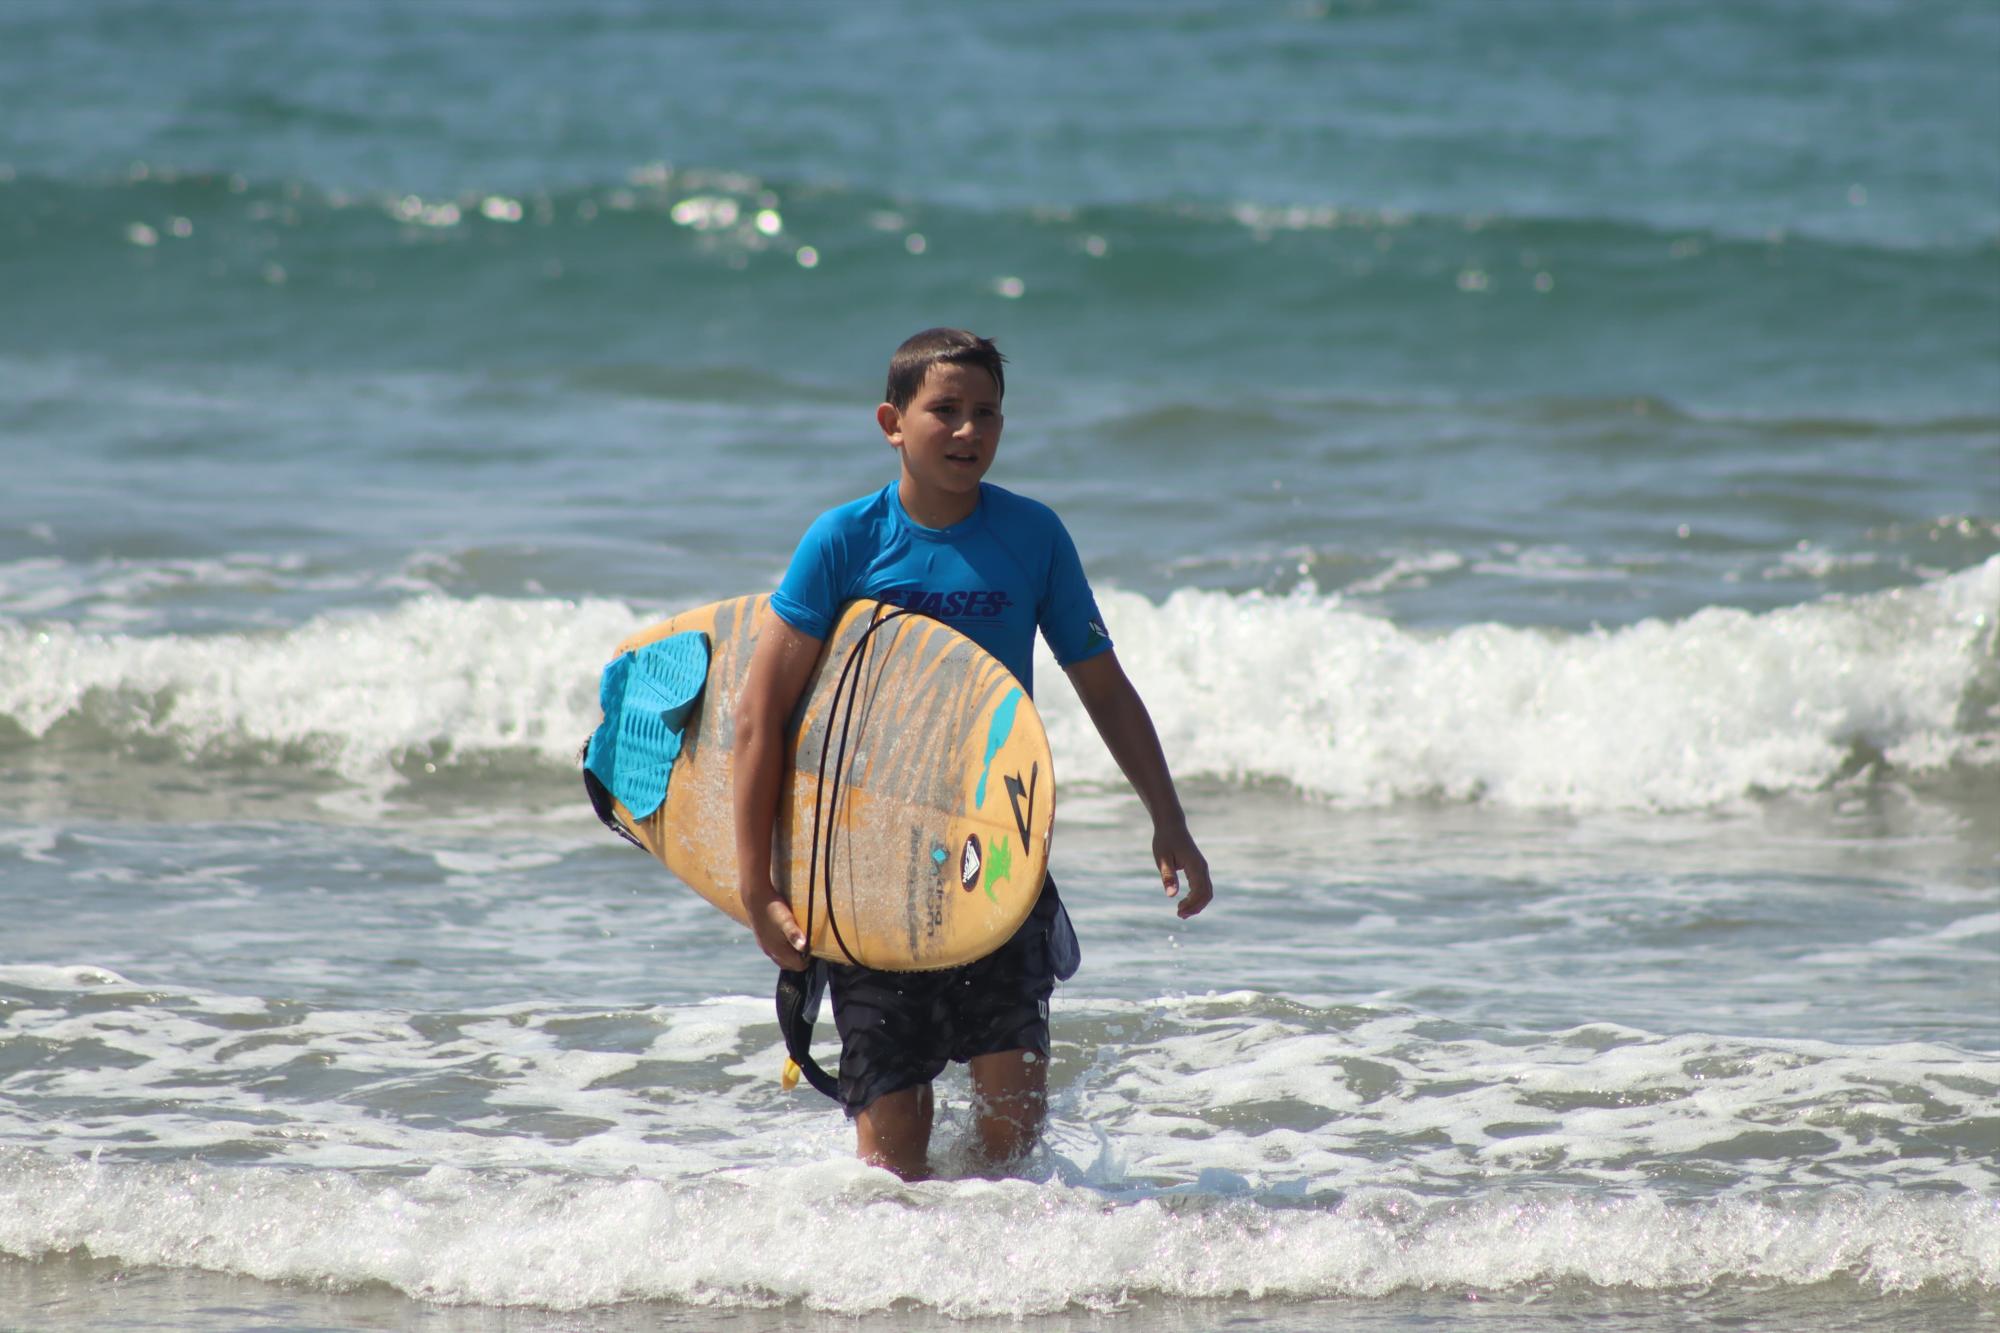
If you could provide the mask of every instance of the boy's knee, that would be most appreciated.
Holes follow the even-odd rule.
[[[983,1156],[991,1163],[1003,1164],[1025,1154],[1039,1137],[1046,1113],[1043,1066],[1039,1056],[1029,1060],[1027,1052],[1009,1052],[974,1063],[977,1132]]]
[[[1045,1115],[1041,1098],[1022,1096],[988,1099],[980,1108],[977,1120],[977,1130],[982,1156],[992,1165],[1005,1165],[1026,1154],[1039,1138]]]
[[[874,1100],[855,1117],[858,1155],[869,1164],[886,1168],[906,1180],[922,1179],[927,1173],[927,1162],[934,1107],[929,1083],[888,1093]]]

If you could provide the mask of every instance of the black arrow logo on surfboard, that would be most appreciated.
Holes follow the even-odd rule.
[[[1034,796],[1038,778],[1039,764],[1035,763],[1031,767],[1030,779],[1025,789],[1016,775],[1008,775],[1004,779],[1011,806],[1022,841],[1022,849],[1025,855],[1031,844],[1030,826],[1032,821]],[[1024,795],[1027,802],[1025,814],[1021,802]]]

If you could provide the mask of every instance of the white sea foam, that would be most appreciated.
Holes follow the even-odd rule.
[[[848,1160],[687,1180],[431,1170],[414,1178],[345,1171],[280,1172],[101,1163],[16,1151],[0,1157],[0,1253],[30,1258],[80,1250],[134,1264],[197,1266],[263,1278],[352,1286],[376,1281],[432,1301],[574,1308],[647,1298],[710,1306],[798,1305],[854,1314],[908,1302],[954,1316],[1026,1315],[1074,1308],[1115,1309],[1136,1297],[1304,1299],[1441,1288],[1506,1288],[1559,1280],[1648,1290],[1740,1281],[1806,1285],[1842,1275],[1885,1293],[1935,1285],[1971,1291],[2000,1286],[2000,1207],[1987,1200],[1837,1190],[1806,1198],[1678,1204],[1658,1197],[1496,1192],[1445,1204],[1398,1191],[1366,1190],[1327,1206],[1285,1207],[1224,1198],[1111,1200],[1084,1184],[964,1181],[910,1186]]]
[[[1713,607],[1680,622],[1654,621],[1576,636],[1485,623],[1426,635],[1329,599],[1180,591],[1161,604],[1110,591],[1100,598],[1122,658],[1149,704],[1177,770],[1241,780],[1276,779],[1339,802],[1368,805],[1417,796],[1568,809],[1710,807],[1754,793],[1818,789],[1875,756],[1908,773],[1995,762],[2000,729],[1994,708],[1996,621],[2000,621],[2000,558],[1929,584],[1865,597],[1838,597],[1761,614]],[[1111,781],[1116,773],[1066,692],[1044,689],[1040,701],[1064,777]],[[1052,679],[1057,671],[1045,655],[1037,671]]]
[[[1686,1174],[1769,1190],[1838,1184],[1991,1195],[2000,1182],[1990,1160],[2000,1062],[1944,1044],[1851,1045],[1642,1031],[1602,1024],[1534,1037],[1470,1030],[1441,1034],[1412,1010],[1317,1009],[1247,991],[1198,997],[1066,1005],[1056,1047],[1046,1177],[1135,1198],[1227,1180],[1260,1196],[1323,1198],[1372,1186],[1465,1194],[1501,1178],[1635,1191]],[[57,1154],[198,1155],[304,1169],[464,1168],[690,1176],[795,1165],[846,1152],[844,1124],[823,1101],[776,1090],[782,1054],[768,1000],[740,997],[622,1011],[515,1005],[445,1015],[271,1005],[252,996],[138,989],[97,968],[0,967],[0,986],[20,997],[0,1018],[0,1041],[38,1052],[33,1065],[0,1078],[0,1140]],[[964,1126],[948,1114],[939,1151],[951,1160]]]
[[[59,625],[36,629],[0,622],[0,714],[37,737],[68,718],[87,718],[116,732],[171,738],[192,753],[239,745],[299,747],[356,781],[381,781],[391,765],[414,755],[526,750],[552,760],[569,760],[597,720],[597,671],[618,640],[645,622],[636,612],[616,603],[424,596],[384,613],[323,616],[291,631],[264,635],[90,635]]]
[[[1878,758],[1907,774],[2000,763],[2000,723],[1994,715],[2000,558],[1930,583],[1869,596],[1833,598],[1759,614],[1725,608],[1580,635],[1481,623],[1438,633],[1409,630],[1336,598],[1180,591],[1161,603],[1109,589],[1100,597],[1123,659],[1148,701],[1178,772],[1232,780],[1281,781],[1323,798],[1362,806],[1423,797],[1544,808],[1704,808],[1759,793],[1817,789]],[[621,603],[425,595],[381,613],[328,616],[272,634],[122,635],[0,621],[0,717],[39,739],[69,720],[206,754],[241,747],[300,752],[363,785],[395,781],[394,766],[517,751],[565,765],[598,719],[595,675],[613,644],[647,618]],[[1040,700],[1064,778],[1112,783],[1116,771],[1044,652]]]
[[[1251,991],[1076,1006],[1059,1034],[1049,1143],[1014,1180],[970,1179],[955,1161],[965,1133],[962,1077],[941,1089],[943,1180],[910,1187],[853,1161],[840,1113],[810,1094],[777,1091],[778,1046],[767,1000],[738,997],[626,1011],[518,1004],[451,1014],[324,1008],[204,991],[145,989],[88,966],[0,966],[0,1043],[35,1053],[0,1083],[0,1253],[29,1259],[67,1252],[343,1287],[379,1282],[424,1299],[573,1308],[632,1299],[863,1312],[907,1302],[955,1316],[1115,1307],[1136,1297],[1293,1299],[1567,1282],[1653,1290],[1736,1281],[1806,1285],[1841,1276],[1877,1290],[2000,1290],[2000,1211],[1989,1154],[1996,1060],[1938,1043],[1873,1046],[1656,1033],[1603,1024],[1544,1034],[1451,1028],[1407,1009],[1317,1008]]]

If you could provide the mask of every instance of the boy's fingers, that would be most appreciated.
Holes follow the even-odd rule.
[[[1213,889],[1207,865],[1198,858],[1188,869],[1189,892],[1178,908],[1178,915],[1184,919],[1192,917],[1202,911],[1212,899]]]
[[[778,947],[766,947],[766,953],[782,966],[795,970],[805,965],[806,939],[789,907],[781,901],[773,901],[767,906],[766,921],[776,928],[780,939],[774,942]]]
[[[769,916],[777,924],[787,940],[794,948],[803,949],[806,943],[804,935],[789,907],[782,902],[773,902],[770,907]]]

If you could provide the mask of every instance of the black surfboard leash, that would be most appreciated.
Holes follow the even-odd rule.
[[[848,744],[868,643],[878,630],[898,619],[915,613],[904,607],[884,613],[878,603],[867,627],[849,648],[830,698],[814,794],[804,930],[810,948],[823,860],[828,922],[839,948],[851,962],[860,962],[841,931],[832,899],[834,868],[834,825],[847,756]],[[811,1056],[812,1021],[825,985],[824,961],[808,958],[806,968],[780,970],[775,997],[779,1024],[789,1057],[816,1091],[839,1101],[838,1082]],[[836,714],[840,716],[840,734],[831,785],[827,776],[827,759],[834,750],[833,727]]]

